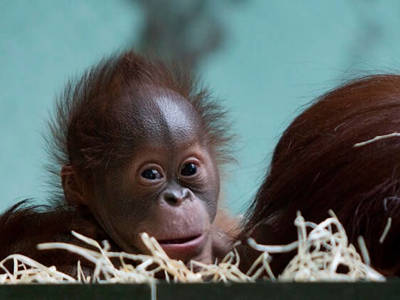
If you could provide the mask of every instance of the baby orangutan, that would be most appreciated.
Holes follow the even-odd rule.
[[[56,161],[52,171],[61,176],[62,194],[51,206],[40,210],[16,205],[0,218],[0,258],[16,252],[24,254],[47,265],[52,264],[72,274],[77,260],[71,255],[59,250],[40,251],[35,248],[39,242],[70,241],[70,231],[74,230],[97,240],[109,240],[114,249],[133,253],[147,252],[139,236],[142,231],[154,236],[169,256],[187,262],[192,259],[208,263],[226,254],[230,249],[234,238],[223,224],[233,224],[226,215],[215,225],[220,187],[219,170],[218,165],[229,160],[228,145],[230,141],[229,130],[222,109],[208,98],[205,90],[196,91],[190,76],[174,68],[170,68],[160,62],[147,60],[130,52],[104,61],[86,73],[78,82],[69,84],[58,103],[56,116],[50,125],[53,137],[50,149]]]

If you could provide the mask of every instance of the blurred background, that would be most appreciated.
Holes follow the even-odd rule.
[[[103,57],[117,51],[132,48],[144,53],[153,53],[188,64],[229,110],[234,129],[238,136],[235,152],[238,163],[227,167],[223,177],[225,205],[234,213],[242,213],[250,203],[268,167],[272,152],[282,132],[293,118],[315,97],[351,78],[379,72],[398,72],[400,68],[400,2],[385,0],[298,1],[286,0],[112,0],[56,0],[0,0],[0,209],[4,210],[7,206],[25,198],[31,198],[40,204],[48,197],[45,184],[47,175],[44,168],[47,158],[42,135],[46,133],[46,123],[55,99],[68,79],[76,76]]]

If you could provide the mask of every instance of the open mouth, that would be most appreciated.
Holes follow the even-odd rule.
[[[188,236],[188,237],[169,239],[162,239],[158,240],[160,245],[169,257],[186,261],[191,259],[200,253],[204,247],[206,240],[206,235],[202,234],[198,234],[196,235]]]
[[[196,235],[188,237],[183,238],[171,239],[159,240],[157,241],[161,244],[159,245],[166,245],[179,244],[183,244],[188,243],[191,241],[195,240],[200,237],[201,237],[201,234],[197,235]]]

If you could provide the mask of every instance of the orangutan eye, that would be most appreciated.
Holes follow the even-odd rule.
[[[162,178],[163,177],[160,172],[156,169],[149,169],[151,168],[144,170],[141,174],[142,177],[148,180],[157,180]]]
[[[185,163],[182,168],[181,171],[181,175],[184,176],[191,176],[197,173],[197,168],[196,164],[192,163]]]

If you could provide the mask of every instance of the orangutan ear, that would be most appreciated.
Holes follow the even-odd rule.
[[[88,201],[84,195],[83,186],[77,177],[72,166],[70,165],[64,165],[60,173],[65,199],[68,204],[75,205],[81,205],[88,206]]]

